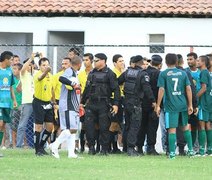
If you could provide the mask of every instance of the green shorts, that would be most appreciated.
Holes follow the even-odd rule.
[[[204,111],[204,110],[200,108],[198,113],[198,117],[200,121],[203,121],[208,122],[209,120],[212,121],[212,113],[208,112],[209,111]]]
[[[3,122],[8,123],[12,122],[11,121],[10,113],[11,109],[9,108],[0,108],[0,120],[3,120]]]
[[[186,126],[188,123],[188,112],[186,111],[182,112],[165,112],[165,124],[167,129],[170,128],[175,128],[179,126]]]

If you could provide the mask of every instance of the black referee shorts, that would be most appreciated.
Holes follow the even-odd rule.
[[[51,103],[52,102],[48,102],[42,101],[36,98],[34,98],[32,104],[34,116],[34,123],[37,124],[43,124],[44,122],[48,122],[48,123],[52,122],[53,124],[54,116],[53,107]]]

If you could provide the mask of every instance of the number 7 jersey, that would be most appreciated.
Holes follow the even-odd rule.
[[[168,68],[160,73],[158,81],[158,86],[159,88],[162,87],[164,88],[164,100],[163,98],[164,108],[165,112],[180,112],[187,111],[187,105],[186,90],[186,86],[189,86],[190,84],[187,74],[183,71],[179,69],[175,68]]]

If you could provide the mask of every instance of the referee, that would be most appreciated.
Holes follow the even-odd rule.
[[[46,58],[41,58],[39,61],[39,66],[40,70],[35,74],[34,79],[34,83],[35,89],[33,102],[32,103],[34,116],[35,126],[34,141],[35,149],[35,153],[37,156],[41,156],[49,154],[44,150],[44,145],[51,134],[53,127],[53,106],[51,102],[55,103],[53,89],[53,85],[52,74],[50,73],[51,69],[49,65],[49,60]],[[41,140],[40,141],[40,136],[41,132],[43,129],[43,124],[45,121],[45,128],[47,128],[43,131]]]

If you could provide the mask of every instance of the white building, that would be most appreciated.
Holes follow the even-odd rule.
[[[66,56],[70,46],[59,47],[55,45],[79,44],[85,45],[84,52],[90,52],[94,54],[98,52],[104,52],[108,57],[108,66],[112,65],[111,59],[113,55],[117,53],[122,54],[127,63],[131,56],[139,54],[146,57],[150,57],[154,52],[163,56],[168,52],[181,53],[185,59],[187,53],[191,51],[194,45],[194,51],[200,55],[212,52],[212,0],[201,1],[191,0],[149,0],[145,1],[139,0],[85,0],[65,1],[47,0],[43,1],[35,0],[31,1],[21,0],[17,0],[11,3],[4,0],[0,0],[0,51],[7,49],[11,50],[16,54],[20,55],[22,61],[33,52],[41,52],[52,60],[55,72],[61,58]],[[4,44],[12,44],[16,45],[20,44],[24,45],[28,44],[41,45],[54,45],[56,46],[1,46]],[[140,45],[158,45],[162,48],[155,50],[147,46]],[[178,45],[186,47],[167,47],[167,45]],[[201,45],[206,47],[196,47]]]
[[[6,1],[0,0],[0,10],[1,14],[0,19],[0,44],[29,44],[44,45],[53,44],[57,45],[72,44],[97,45],[111,45],[108,47],[91,47],[85,46],[84,51],[93,53],[104,52],[108,55],[108,64],[112,64],[110,60],[115,53],[119,53],[123,55],[127,62],[132,55],[140,54],[146,57],[151,57],[152,53],[160,53],[163,57],[166,52],[180,53],[185,57],[190,50],[190,45],[212,45],[212,38],[211,34],[212,24],[212,1],[209,0],[202,4],[194,0],[175,0],[171,1],[149,0],[144,2],[135,0],[133,1],[104,0],[64,1],[48,0],[39,4],[40,1],[30,1],[18,0],[13,3],[6,3]],[[55,48],[44,46],[37,46],[33,47],[21,47],[21,52],[19,47],[11,47],[15,53],[20,55],[22,59],[26,58],[32,52],[42,52],[51,59],[57,60],[67,55],[67,52],[70,47]],[[201,55],[212,51],[212,47],[204,48],[194,47],[194,51]],[[163,48],[155,51],[149,47],[137,47],[132,45],[155,45],[158,44]],[[186,45],[187,47],[165,47],[162,45]],[[115,45],[131,45],[130,47],[120,47]],[[9,47],[0,47],[0,51]]]

